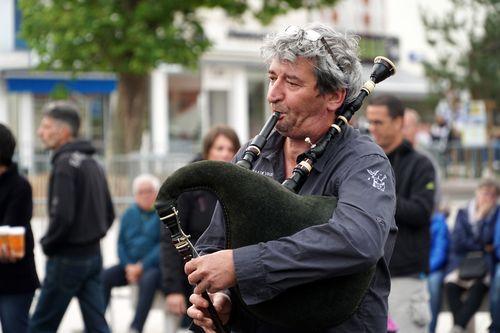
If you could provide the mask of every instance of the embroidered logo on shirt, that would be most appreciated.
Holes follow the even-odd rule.
[[[271,179],[274,175],[273,172],[265,171],[256,170],[252,170],[253,172],[258,173],[267,177],[271,177]]]
[[[388,177],[385,175],[379,174],[380,170],[373,171],[369,169],[367,169],[367,171],[370,175],[371,176],[367,179],[373,181],[372,184],[373,187],[381,191],[385,191],[385,184],[384,180]]]

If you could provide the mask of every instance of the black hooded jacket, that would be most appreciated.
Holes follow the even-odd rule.
[[[34,252],[34,240],[30,222],[32,215],[33,206],[32,201],[32,190],[28,181],[18,173],[17,164],[11,164],[6,172],[0,175],[0,226],[21,226],[25,227],[25,256],[20,260],[13,263],[0,263],[0,295],[7,294],[16,294],[34,292],[39,286],[39,282],[35,267]]]
[[[396,177],[396,189],[397,201],[395,219],[398,230],[395,246],[389,266],[391,276],[415,276],[419,274],[428,272],[430,244],[430,223],[434,202],[435,180],[435,169],[428,158],[414,150],[410,143],[406,140],[388,155]]]
[[[99,243],[101,238],[105,236],[115,217],[113,206],[104,171],[102,167],[93,156],[95,149],[88,141],[76,140],[64,145],[54,152],[52,159],[52,169],[49,182],[49,195],[48,199],[49,225],[48,231],[42,239],[41,243],[44,253],[49,256],[57,254],[74,255],[86,255],[97,254],[100,250]]]

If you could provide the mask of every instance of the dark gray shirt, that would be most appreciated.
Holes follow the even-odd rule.
[[[299,193],[338,197],[337,207],[328,223],[310,227],[288,237],[234,249],[234,260],[237,282],[244,301],[250,305],[269,300],[288,288],[323,278],[362,271],[376,264],[376,274],[358,310],[348,321],[334,328],[334,332],[385,332],[387,320],[387,299],[390,288],[390,278],[388,270],[388,263],[391,256],[397,230],[394,219],[395,207],[395,180],[392,168],[384,152],[366,136],[349,127],[331,143],[323,156],[314,166],[313,170]],[[281,182],[284,180],[283,137],[274,131],[252,170]],[[209,228],[196,244],[201,253],[210,253],[223,248],[225,243],[225,229],[222,210],[218,205]],[[244,332],[278,332],[278,330],[263,324],[257,328],[249,329]],[[241,158],[244,147],[237,156]]]

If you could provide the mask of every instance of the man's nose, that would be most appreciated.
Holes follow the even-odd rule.
[[[373,133],[375,130],[375,125],[373,123],[369,123],[368,128],[369,132],[373,134]]]
[[[273,83],[272,85],[270,82],[268,90],[267,99],[269,103],[275,103],[283,100],[284,96],[284,94],[283,90],[279,81],[278,80]]]

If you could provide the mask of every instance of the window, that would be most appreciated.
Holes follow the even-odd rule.
[[[24,50],[28,49],[28,47],[25,41],[20,37],[20,33],[22,20],[22,14],[21,10],[19,6],[19,0],[16,0],[15,3],[15,49],[18,50]]]
[[[198,104],[198,98],[200,91],[200,81],[198,75],[187,73],[171,74],[168,76],[169,98],[169,124],[170,146],[170,151],[177,152],[193,153],[199,150],[199,145],[201,133],[201,113]]]

